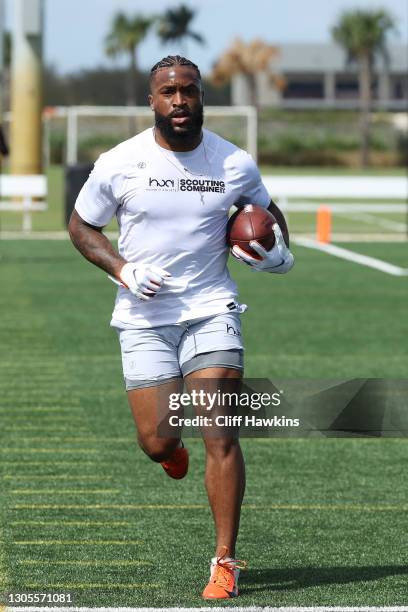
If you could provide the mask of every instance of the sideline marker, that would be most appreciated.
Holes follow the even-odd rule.
[[[331,243],[331,224],[332,226],[331,212],[330,208],[326,206],[320,206],[317,211],[317,241],[321,243]]]

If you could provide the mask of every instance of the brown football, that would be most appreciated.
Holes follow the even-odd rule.
[[[240,247],[250,255],[257,259],[262,259],[248,244],[254,240],[261,244],[268,251],[275,245],[275,235],[272,228],[276,221],[273,215],[266,209],[260,206],[253,204],[248,204],[238,210],[232,215],[228,221],[227,230],[227,242],[230,247],[236,245]]]

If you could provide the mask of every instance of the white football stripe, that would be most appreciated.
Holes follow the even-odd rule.
[[[345,248],[330,244],[320,243],[309,238],[293,237],[292,242],[300,246],[322,251],[339,258],[343,259],[384,272],[385,273],[396,276],[408,276],[408,269],[397,266],[376,258],[360,254]]]

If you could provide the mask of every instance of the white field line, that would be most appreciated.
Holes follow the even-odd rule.
[[[404,223],[393,221],[367,213],[364,214],[360,213],[349,214],[339,213],[335,213],[337,217],[345,218],[353,220],[358,220],[382,227],[391,230],[399,232],[405,232],[408,226]]]
[[[382,272],[395,276],[408,276],[408,269],[397,266],[376,258],[360,254],[345,248],[336,246],[332,244],[325,244],[306,238],[293,238],[292,241],[297,245],[321,251],[342,259],[381,271]]]
[[[356,242],[387,243],[394,243],[407,242],[407,237],[406,233],[395,233],[391,234],[381,233],[362,233],[332,232],[332,240],[337,243],[342,242]],[[289,234],[295,238],[299,237],[302,238],[306,237],[311,239],[315,239],[316,234],[315,232],[311,233],[304,232],[294,233]]]
[[[94,608],[78,607],[62,607],[58,608],[48,607],[22,607],[9,607],[5,608],[5,612],[61,612],[62,609],[65,612],[211,612],[225,612],[226,607],[206,607],[184,608],[180,607],[156,608],[124,608],[116,607],[104,608],[92,607]],[[321,607],[247,607],[233,606],[234,612],[408,612],[408,606],[378,606],[348,607],[344,606],[340,607],[331,607],[327,606]]]
[[[331,210],[332,213],[355,212],[364,212],[389,213],[404,214],[407,210],[407,205],[404,203],[400,204],[384,203],[379,204],[355,202],[332,203],[328,202],[317,203],[313,203],[305,201],[290,201],[283,209],[285,213],[312,212],[316,212],[322,206]]]

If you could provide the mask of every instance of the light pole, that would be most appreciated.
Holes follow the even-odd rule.
[[[12,34],[11,104],[12,118],[10,137],[10,169],[12,174],[40,174],[42,169],[42,125],[41,121],[42,107],[42,40],[43,0],[13,0],[14,14],[14,20]]]
[[[4,0],[0,0],[0,177],[2,172],[2,157],[8,155],[8,148],[4,136],[2,125],[3,100],[4,84],[4,31],[5,13]]]
[[[3,46],[4,44],[3,40],[4,32],[4,25],[5,15],[4,4],[4,0],[0,0],[0,126],[2,121],[3,93],[4,89],[3,88],[3,82],[4,60]]]

